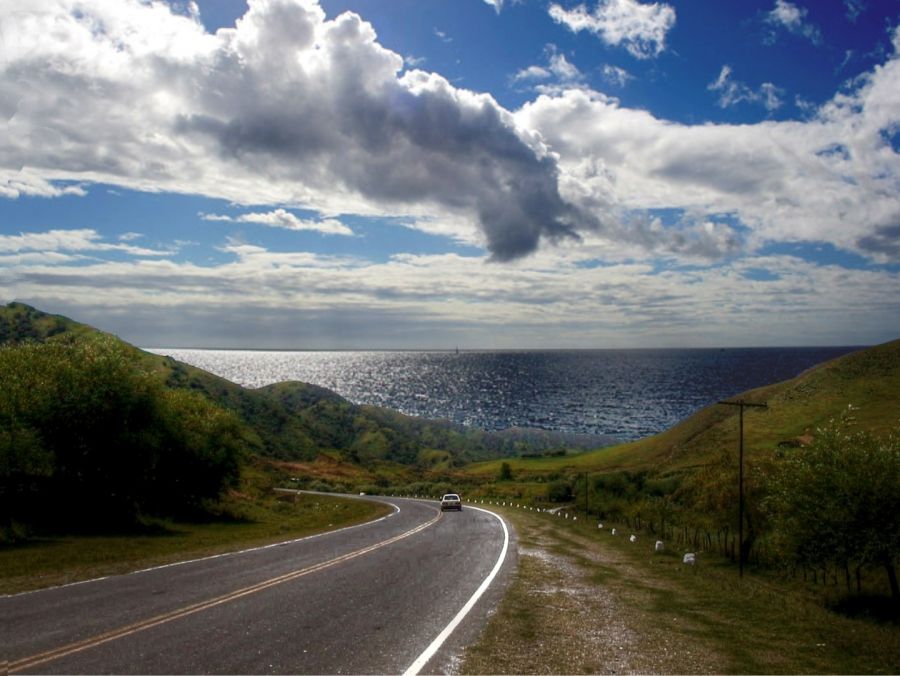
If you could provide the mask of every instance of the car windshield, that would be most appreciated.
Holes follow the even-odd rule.
[[[444,496],[444,500],[459,500],[459,496],[454,494],[449,494]]]

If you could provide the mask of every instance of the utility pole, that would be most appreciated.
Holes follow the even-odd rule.
[[[585,472],[585,509],[586,517],[589,516],[589,499],[588,484],[588,480],[589,474]]]
[[[739,577],[743,578],[744,562],[744,540],[743,535],[744,513],[743,448],[743,416],[745,407],[763,408],[767,408],[767,404],[749,403],[741,399],[736,401],[720,401],[719,404],[739,407]]]

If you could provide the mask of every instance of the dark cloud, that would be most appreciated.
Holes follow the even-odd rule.
[[[334,184],[394,209],[427,203],[475,217],[495,260],[509,260],[534,252],[542,239],[553,240],[577,236],[575,231],[596,226],[592,219],[565,202],[558,191],[558,167],[549,156],[540,157],[515,128],[508,114],[490,98],[458,90],[441,78],[418,73],[397,80],[397,64],[364,57],[368,51],[380,54],[380,47],[359,37],[367,30],[358,17],[348,14],[338,19],[340,39],[321,41],[317,58],[330,60],[319,79],[299,76],[266,97],[241,97],[242,105],[232,108],[229,99],[207,106],[215,110],[178,118],[176,132],[207,137],[225,161],[251,164],[277,181],[294,181],[323,190]],[[258,78],[247,66],[228,63],[236,69],[231,79],[255,90]],[[258,39],[270,41],[274,38],[262,33]]]
[[[857,243],[860,249],[869,253],[883,256],[893,261],[900,261],[900,223],[876,228],[874,233],[860,238]]]

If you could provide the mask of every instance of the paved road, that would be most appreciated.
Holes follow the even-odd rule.
[[[394,514],[378,521],[290,543],[47,590],[0,598],[3,654],[11,673],[403,673],[413,666],[426,674],[451,671],[462,647],[476,637],[490,607],[497,601],[515,560],[511,544],[499,568],[507,531],[497,516],[474,508],[441,514],[435,502],[378,498],[395,506]],[[496,568],[500,574],[440,647],[433,645]]]

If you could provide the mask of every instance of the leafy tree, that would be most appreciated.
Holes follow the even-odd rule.
[[[204,500],[214,498],[237,477],[243,431],[236,418],[194,392],[167,390],[140,352],[109,336],[101,334],[40,343],[0,347],[0,525],[25,520],[58,528],[67,526],[94,527],[131,524],[144,512],[166,514],[196,508]]]
[[[894,601],[900,603],[900,594],[895,567],[900,551],[900,438],[894,433],[885,438],[878,438],[867,432],[853,430],[847,417],[821,430],[810,447],[792,452],[785,460],[776,481],[773,498],[779,538],[784,550],[802,565],[824,567],[830,564],[841,566],[857,565],[882,567],[886,574]]]
[[[508,462],[502,462],[498,478],[501,481],[510,481],[513,479],[513,475],[511,467]]]
[[[678,493],[683,506],[695,515],[693,524],[737,534],[739,531],[739,471],[737,454],[731,449],[722,449],[717,460],[691,476]],[[769,512],[764,508],[769,492],[769,478],[771,470],[766,459],[749,460],[745,458],[744,487],[744,541],[737,544],[746,562],[748,560],[758,538],[769,529]]]

